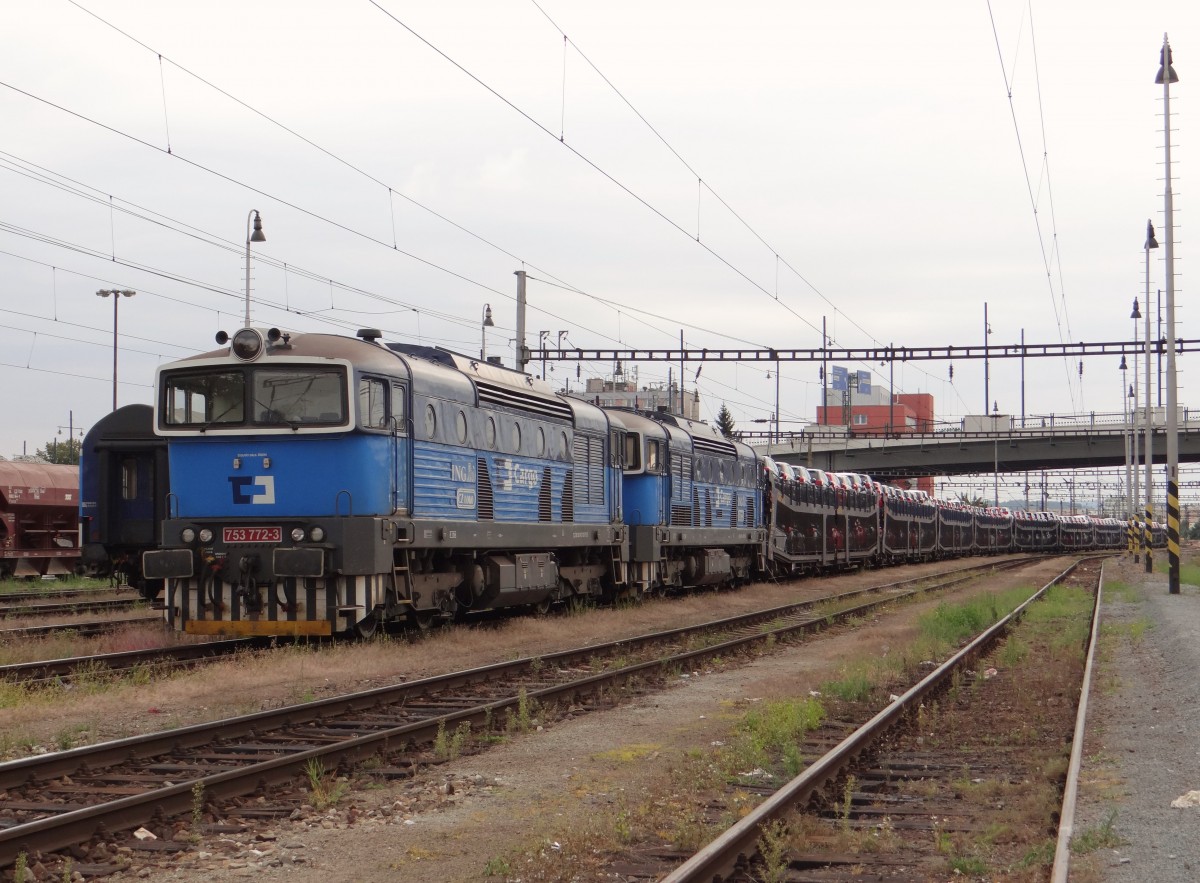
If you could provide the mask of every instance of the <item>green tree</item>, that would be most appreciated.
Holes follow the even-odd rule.
[[[82,443],[79,439],[64,439],[53,439],[41,448],[36,451],[36,456],[50,463],[72,465],[79,465]]]
[[[726,405],[723,403],[716,417],[716,426],[725,438],[733,440],[739,436],[735,429],[735,424],[731,414]]]
[[[982,508],[986,508],[992,505],[992,501],[978,495],[972,496],[965,493],[958,493],[958,500],[972,507]]]

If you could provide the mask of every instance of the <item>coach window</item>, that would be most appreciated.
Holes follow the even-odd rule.
[[[360,426],[371,429],[382,429],[387,428],[387,408],[388,392],[387,385],[383,380],[372,378],[361,378],[359,388],[359,398]]]
[[[544,456],[546,447],[546,440],[544,428],[540,427],[537,430],[536,438],[537,444],[537,452],[539,456]]]
[[[560,438],[561,442],[561,448],[564,459],[571,461],[573,458],[572,451],[567,432],[563,431]]]
[[[467,439],[467,429],[468,431],[467,419],[464,411],[458,410],[456,417],[456,431],[457,439],[460,444],[465,444]]]
[[[428,403],[425,412],[425,428],[427,437],[431,439],[435,437],[437,426],[437,419],[436,410],[433,404]]]
[[[511,437],[513,453],[519,453],[521,449],[521,428],[519,423],[514,422],[512,426]]]
[[[137,498],[137,460],[133,458],[127,458],[121,461],[121,495],[123,500],[132,500]]]
[[[489,449],[495,449],[496,445],[496,426],[495,419],[489,416],[486,421],[485,426],[485,434],[486,444]]]

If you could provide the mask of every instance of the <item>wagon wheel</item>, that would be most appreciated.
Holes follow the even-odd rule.
[[[407,622],[422,634],[428,633],[433,627],[437,618],[437,612],[432,610],[420,610],[410,609],[407,618]]]
[[[379,617],[373,609],[368,615],[353,626],[353,633],[355,637],[362,639],[368,639],[374,636],[379,626]]]

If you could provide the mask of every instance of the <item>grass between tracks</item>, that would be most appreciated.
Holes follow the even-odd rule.
[[[1013,749],[1028,757],[1028,775],[1007,782],[972,773],[967,761],[952,787],[958,807],[1005,807],[975,833],[934,828],[932,836],[914,831],[898,834],[890,818],[868,825],[851,818],[852,779],[830,795],[826,813],[797,815],[765,832],[760,843],[763,863],[755,869],[755,880],[784,880],[787,853],[812,850],[858,854],[910,850],[914,837],[925,837],[923,867],[938,877],[1041,879],[1053,857],[1052,830],[1067,762],[1062,734],[1055,731],[1058,704],[1073,707],[1073,694],[1060,681],[1077,675],[1090,618],[1090,593],[1058,587],[1030,609],[1022,624],[978,669],[996,669],[1003,677],[956,677],[946,694],[922,709],[913,725],[928,750],[961,750],[982,738],[982,751],[1007,756]],[[920,618],[916,638],[902,647],[845,660],[839,676],[800,696],[732,703],[728,735],[705,748],[690,748],[671,759],[666,776],[646,781],[640,792],[621,791],[608,810],[590,814],[585,825],[539,831],[530,846],[493,857],[484,872],[504,879],[515,873],[524,881],[591,879],[614,861],[673,849],[694,851],[752,809],[766,795],[800,772],[818,751],[804,755],[805,738],[829,718],[866,720],[900,691],[1032,593],[1028,588],[981,596],[961,604],[943,604]],[[638,746],[594,758],[615,765],[637,764],[660,753],[660,746]],[[981,728],[973,720],[972,704],[990,693],[1001,704],[993,725]]]

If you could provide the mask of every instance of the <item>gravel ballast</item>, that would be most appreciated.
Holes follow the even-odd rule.
[[[1071,879],[1135,883],[1147,881],[1194,881],[1200,878],[1200,806],[1174,807],[1172,803],[1200,786],[1200,588],[1184,584],[1180,595],[1169,595],[1165,573],[1144,574],[1144,566],[1125,556],[1106,565],[1106,582],[1124,583],[1133,591],[1106,591],[1102,614],[1101,659],[1091,692],[1076,834],[1100,832],[1110,818],[1112,834],[1120,840],[1073,859]]]

